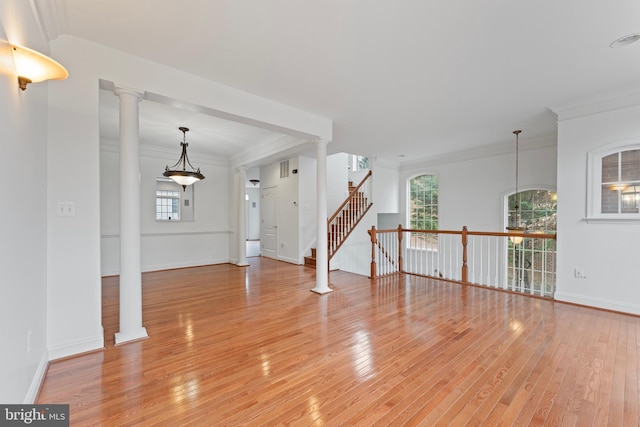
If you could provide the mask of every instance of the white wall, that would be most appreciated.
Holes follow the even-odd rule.
[[[46,255],[47,242],[46,193],[47,92],[49,83],[31,84],[25,92],[19,90],[8,41],[48,54],[48,48],[31,15],[29,3],[21,0],[2,0],[0,4],[0,107],[0,149],[2,153],[5,176],[20,178],[15,182],[7,183],[10,187],[4,208],[0,212],[0,271],[2,275],[0,282],[0,376],[0,403],[33,403],[40,383],[44,375],[48,358],[46,343]]]
[[[167,163],[172,163],[179,153],[165,153],[155,150],[140,148],[141,190],[141,271],[148,271],[230,262],[229,246],[231,205],[231,188],[229,167],[225,165],[226,161],[212,159],[190,152],[190,160],[201,169],[206,178],[192,185],[193,195],[194,220],[176,221],[155,221],[155,203],[156,177],[161,176]],[[119,147],[117,141],[102,141],[100,155],[101,275],[106,276],[119,274]]]
[[[370,241],[367,232],[376,222],[378,213],[392,213],[399,212],[402,224],[406,226],[407,179],[422,174],[436,174],[439,178],[439,229],[460,230],[466,224],[470,230],[483,231],[504,231],[504,196],[514,191],[515,183],[514,153],[509,153],[443,164],[424,163],[422,166],[418,164],[400,171],[374,166],[373,171],[374,204],[372,209],[338,253],[332,262],[332,267],[369,276],[370,268]],[[521,189],[534,187],[555,188],[556,180],[556,147],[520,150],[520,168],[519,177]]]
[[[66,81],[50,84],[47,176],[49,193],[47,202],[48,216],[48,299],[47,309],[48,342],[50,357],[57,358],[102,347],[101,306],[100,278],[101,274],[99,109],[99,79],[144,92],[148,92],[236,116],[248,123],[268,123],[272,129],[284,130],[331,139],[331,121],[197,77],[96,44],[71,36],[62,36],[51,43],[52,55],[69,69],[70,77]],[[58,201],[75,202],[76,217],[57,218],[55,208]],[[230,176],[219,175],[223,183],[232,182]],[[226,223],[212,231],[226,230]],[[187,238],[182,244],[187,245],[193,242]],[[228,247],[232,248],[234,240],[232,236]],[[73,169],[59,166],[73,164]],[[170,260],[160,260],[161,266]]]
[[[249,240],[260,240],[260,210],[261,206],[260,203],[260,187],[246,187],[246,193],[249,197],[247,204],[247,229],[246,238]]]
[[[619,311],[640,314],[640,291],[638,273],[635,268],[640,257],[640,248],[637,238],[640,232],[640,222],[630,223],[587,223],[584,219],[586,215],[587,175],[587,153],[591,150],[617,142],[640,142],[640,104],[637,100],[632,104],[621,99],[624,108],[612,109],[612,104],[606,103],[607,111],[591,111],[587,114],[573,114],[581,109],[561,111],[559,116],[558,137],[558,285],[555,299]],[[583,268],[586,279],[574,278],[574,268]],[[597,102],[592,108],[597,109]]]
[[[304,157],[302,156],[298,158],[299,166],[299,185],[298,194],[299,202],[298,207],[299,213],[300,241],[299,245],[300,251],[300,262],[303,263],[303,256],[311,254],[311,248],[316,247],[317,221],[316,223],[317,211],[316,184],[316,169],[317,163],[315,158]]]
[[[280,178],[280,162],[273,163],[268,165],[262,166],[260,170],[261,182],[261,189],[264,190],[268,188],[277,188],[277,214],[278,236],[277,259],[296,264],[301,263],[300,251],[299,226],[299,173],[295,174],[291,173],[295,169],[299,169],[299,160],[297,156],[293,158],[285,159],[289,161],[289,176],[284,178]]]
[[[470,231],[504,231],[504,196],[515,191],[515,152],[444,164],[426,164],[422,167],[416,166],[402,171],[400,178],[400,209],[402,213],[403,225],[407,225],[406,219],[407,179],[424,174],[433,174],[438,176],[439,194],[439,230],[460,230],[466,225]],[[529,188],[556,188],[556,146],[536,149],[525,149],[521,146],[519,157],[519,191]]]
[[[344,201],[348,195],[349,166],[348,161],[349,155],[346,153],[337,153],[327,156],[326,160],[327,174],[327,214],[329,218]]]
[[[368,276],[370,275],[371,252],[371,241],[368,232],[373,225],[377,226],[378,213],[398,213],[399,205],[399,171],[377,165],[374,160],[371,165],[372,175],[372,181],[371,186],[373,193],[372,201],[373,205],[331,261],[331,268]]]

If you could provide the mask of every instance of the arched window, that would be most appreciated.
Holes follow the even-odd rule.
[[[524,239],[519,242],[508,240],[506,259],[506,288],[513,291],[553,297],[555,289],[556,255],[556,241],[547,239]],[[508,196],[508,209],[506,221],[514,214],[514,206],[518,200],[520,208],[520,224],[526,227],[526,233],[538,233],[553,234],[557,232],[557,199],[556,192],[544,189],[532,189]]]
[[[640,144],[616,144],[597,149],[588,154],[588,186],[587,220],[640,220]]]
[[[556,192],[543,189],[536,189],[519,192],[518,194],[512,194],[508,196],[508,219],[514,214],[514,207],[517,199],[519,201],[520,211],[520,221],[526,227],[527,231],[535,231],[549,233],[555,233],[557,230],[557,197]]]
[[[408,215],[409,228],[421,230],[438,230],[438,177],[434,175],[420,175],[409,180]],[[412,247],[423,246],[428,242],[419,242],[415,240],[417,237],[424,238],[424,233],[419,233],[416,237],[412,236],[410,244]],[[430,236],[435,237],[435,235]]]

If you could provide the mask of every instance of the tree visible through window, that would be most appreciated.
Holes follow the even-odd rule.
[[[507,289],[519,292],[530,293],[552,297],[555,291],[556,251],[556,241],[548,239],[524,239],[521,243],[515,244],[508,239],[507,268]],[[508,203],[509,209],[507,219],[514,213],[515,202],[519,199],[520,213],[520,223],[526,227],[527,233],[543,233],[554,234],[557,230],[557,197],[555,192],[541,189],[536,189],[513,194],[508,197]]]
[[[557,229],[557,197],[555,192],[551,191],[537,189],[539,190],[530,190],[510,195],[508,200],[509,204],[509,208],[508,217],[514,213],[514,208],[517,197],[519,199],[520,211],[520,220],[529,231],[536,231],[548,233],[554,233]]]
[[[369,159],[368,157],[354,155],[350,157],[351,167],[352,171],[358,171],[365,170],[370,168]]]
[[[411,229],[424,230],[438,230],[438,177],[434,175],[421,175],[414,178],[409,181],[409,220]],[[426,239],[437,239],[437,235],[420,233],[411,236],[411,247],[425,247],[427,243],[434,243],[432,242],[427,242]]]

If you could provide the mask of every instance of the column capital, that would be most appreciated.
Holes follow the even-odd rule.
[[[113,91],[116,96],[126,95],[130,95],[135,97],[138,98],[138,102],[142,100],[144,96],[144,91],[140,91],[135,89],[123,86],[116,86],[118,85],[114,86]]]
[[[320,139],[322,138],[318,138],[311,141],[315,144],[325,144],[325,145],[329,143],[331,141]]]

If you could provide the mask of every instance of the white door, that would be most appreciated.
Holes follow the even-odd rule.
[[[262,190],[261,199],[262,215],[261,224],[262,222],[261,233],[261,254],[264,256],[277,259],[278,236],[277,203],[277,187],[270,187]]]

